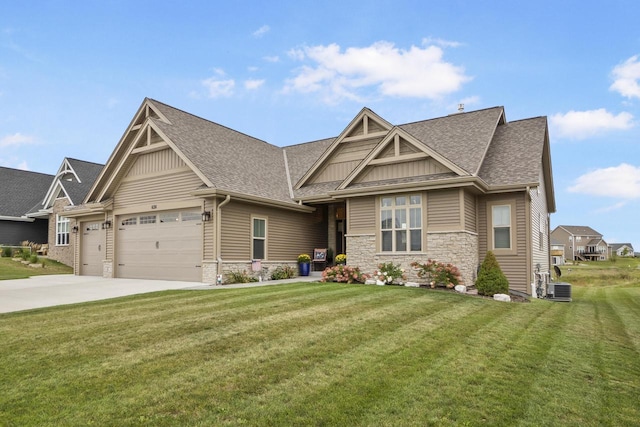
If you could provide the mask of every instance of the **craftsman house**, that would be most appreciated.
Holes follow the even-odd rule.
[[[47,243],[47,220],[29,217],[27,213],[37,206],[51,181],[52,175],[3,167],[0,167],[0,245],[18,245],[25,240],[36,243]]]
[[[41,193],[39,203],[30,210],[26,217],[44,220],[48,222],[47,251],[48,257],[68,265],[73,265],[74,259],[73,254],[75,239],[78,229],[76,225],[72,223],[70,219],[64,216],[64,208],[68,206],[74,206],[82,203],[103,167],[99,164],[65,157],[55,176],[50,180],[48,190]]]
[[[616,256],[625,257],[634,257],[634,251],[633,247],[631,243],[613,243],[609,245],[611,254],[616,254]]]
[[[559,225],[551,233],[551,237],[553,241],[563,245],[564,253],[564,259],[571,261],[595,261],[608,259],[608,245],[603,239],[603,235],[588,226],[579,226]]]
[[[68,206],[63,213],[83,230],[74,254],[76,274],[214,282],[218,273],[252,268],[252,260],[260,260],[263,269],[296,262],[297,254],[312,252],[314,248],[330,248],[347,254],[348,264],[359,266],[363,272],[372,273],[380,261],[400,263],[410,272],[409,262],[431,258],[458,265],[467,284],[474,282],[476,269],[488,250],[494,251],[514,290],[530,294],[534,271],[539,264],[543,272],[550,269],[549,216],[555,209],[547,120],[543,117],[508,122],[502,106],[396,126],[364,107],[337,137],[281,148],[150,99],[144,100],[81,206]]]

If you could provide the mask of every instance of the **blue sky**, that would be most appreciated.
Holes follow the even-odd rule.
[[[363,2],[273,1],[15,1],[0,0],[0,165],[54,174],[65,156],[104,164],[145,97],[149,97],[280,146],[336,136],[365,105],[395,125],[450,114],[463,102],[467,111],[502,105],[509,121],[547,115],[549,122],[557,211],[552,217],[552,225],[588,225],[602,233],[608,242],[630,242],[640,252],[640,27],[640,4],[636,1],[536,1],[391,1]]]

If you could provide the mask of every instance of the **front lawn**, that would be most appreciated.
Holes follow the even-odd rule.
[[[33,426],[82,425],[118,426],[129,425],[173,426],[178,425],[357,425],[376,426],[417,425],[566,426],[637,425],[640,415],[640,279],[632,282],[573,286],[573,302],[502,303],[445,292],[413,288],[331,284],[298,284],[210,291],[171,291],[83,304],[0,315],[0,379],[0,425]]]
[[[22,279],[37,275],[68,274],[73,274],[73,269],[72,268],[56,261],[43,258],[39,258],[44,261],[44,268],[34,268],[19,262],[14,261],[10,258],[4,257],[0,257],[0,280],[17,279]]]

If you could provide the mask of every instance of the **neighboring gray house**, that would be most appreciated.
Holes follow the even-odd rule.
[[[0,167],[0,245],[18,245],[23,241],[28,241],[36,243],[46,243],[48,220],[27,217],[28,212],[39,203],[51,182],[53,176],[51,175],[3,167]]]
[[[631,243],[613,243],[609,245],[609,247],[612,254],[614,253],[620,257],[634,257],[634,249]]]
[[[64,158],[55,176],[49,182],[48,190],[40,195],[39,204],[31,209],[27,217],[47,221],[48,227],[47,237],[49,258],[54,259],[65,264],[72,266],[74,258],[73,254],[75,234],[84,232],[76,227],[75,221],[64,216],[64,207],[81,204],[104,166],[100,164],[69,158]]]
[[[564,256],[565,260],[578,261],[592,261],[605,260],[609,257],[607,244],[603,239],[602,234],[587,226],[578,226],[560,225],[551,232],[551,236],[552,240],[564,245]]]
[[[489,250],[494,252],[514,291],[530,294],[537,264],[544,272],[550,269],[549,218],[555,207],[547,118],[543,117],[507,122],[503,106],[395,126],[366,107],[361,110],[337,137],[281,148],[151,99],[144,100],[81,206],[66,206],[63,216],[74,219],[81,230],[90,230],[77,241],[74,264],[76,274],[215,282],[217,274],[252,268],[252,260],[260,260],[262,268],[270,269],[283,264],[295,265],[299,253],[312,253],[314,248],[329,248],[346,253],[349,265],[359,266],[364,273],[373,273],[379,262],[398,262],[411,274],[410,262],[433,259],[458,265],[467,284],[474,283],[476,269]]]

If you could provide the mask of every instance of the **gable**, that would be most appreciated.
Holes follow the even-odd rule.
[[[340,135],[334,141],[300,180],[294,188],[298,189],[307,184],[314,184],[343,181],[372,151],[392,128],[392,125],[365,107],[350,123]]]
[[[371,159],[358,176],[353,179],[352,183],[368,183],[378,181],[382,181],[429,175],[452,173],[452,170],[434,159],[414,145],[410,143],[405,139],[397,135],[392,142],[390,141],[385,148],[381,149],[380,153]]]

